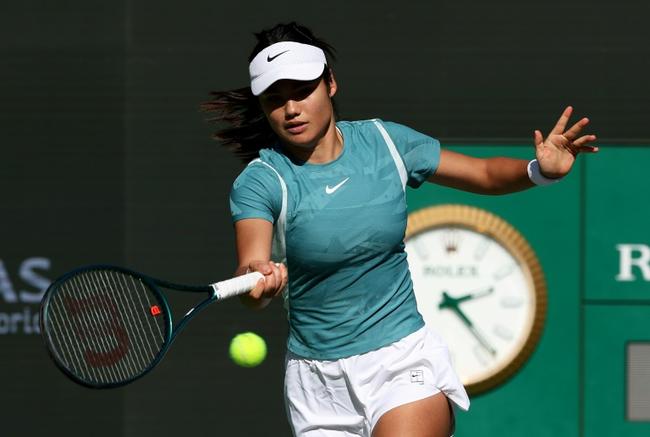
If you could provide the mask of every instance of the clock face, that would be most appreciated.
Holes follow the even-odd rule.
[[[468,391],[476,393],[492,387],[511,375],[529,355],[538,337],[544,309],[540,307],[539,295],[529,263],[517,247],[499,238],[499,234],[487,229],[475,217],[468,222],[460,216],[439,222],[439,217],[434,217],[429,225],[421,223],[421,229],[407,237],[405,244],[419,310],[428,324],[440,333],[447,342],[455,369]]]

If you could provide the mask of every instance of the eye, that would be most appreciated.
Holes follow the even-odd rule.
[[[296,91],[294,96],[296,100],[302,100],[306,98],[313,92],[314,88],[313,86],[303,86],[299,88]]]
[[[276,107],[280,106],[284,104],[284,100],[282,96],[279,94],[274,94],[263,94],[260,99],[263,105],[272,107]]]
[[[296,86],[291,90],[290,97],[292,100],[299,101],[303,100],[310,96],[314,91],[317,87],[320,81],[321,80],[316,80],[308,82],[301,82],[300,85]]]

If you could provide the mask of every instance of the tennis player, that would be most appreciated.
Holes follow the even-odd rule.
[[[596,152],[593,135],[579,135],[588,122],[585,117],[566,130],[572,107],[568,107],[545,140],[540,131],[534,131],[535,159],[529,161],[506,158],[479,159],[441,149],[437,140],[403,125],[382,120],[338,121],[333,100],[338,88],[330,63],[334,49],[301,24],[282,24],[256,34],[258,42],[250,57],[250,87],[214,93],[204,109],[215,114],[213,120],[229,124],[214,135],[249,163],[236,180],[231,190],[231,209],[235,227],[239,269],[236,274],[259,270],[266,276],[242,301],[258,309],[283,293],[288,311],[289,333],[285,380],[286,413],[295,436],[439,437],[454,434],[453,404],[467,411],[470,399],[452,368],[445,342],[426,325],[418,312],[403,242],[407,217],[405,186],[416,188],[426,181],[481,194],[505,194],[556,182],[569,172],[579,152]]]

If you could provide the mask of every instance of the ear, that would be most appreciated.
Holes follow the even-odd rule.
[[[334,73],[331,68],[329,69],[330,75],[330,79],[328,83],[328,86],[329,96],[332,97],[336,94],[338,88]]]

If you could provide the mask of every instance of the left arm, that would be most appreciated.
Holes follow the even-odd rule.
[[[510,158],[495,158],[481,159],[442,149],[438,167],[435,173],[427,179],[431,182],[473,193],[496,195],[520,191],[536,186],[529,178],[527,167],[529,161]],[[568,106],[545,141],[540,131],[536,130],[534,134],[534,141],[536,149],[536,156],[542,176],[552,179],[561,178],[570,172],[576,157],[581,152],[594,153],[598,151],[597,147],[589,144],[597,139],[595,135],[578,135],[589,122],[587,118],[582,119],[565,131],[566,126],[573,109]]]
[[[469,156],[443,149],[441,152],[439,165],[435,173],[428,178],[429,182],[473,193],[495,195],[521,191],[535,186],[528,177],[527,170],[528,160],[499,157],[484,159]]]

